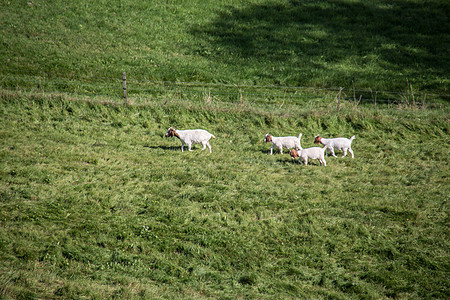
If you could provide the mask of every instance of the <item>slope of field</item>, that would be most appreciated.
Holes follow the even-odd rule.
[[[338,111],[318,108],[294,115],[261,111],[238,105],[227,109],[211,106],[200,107],[186,102],[143,106],[125,106],[72,100],[59,96],[2,92],[0,103],[0,294],[7,299],[54,298],[158,298],[270,298],[423,298],[449,298],[448,165],[449,124],[447,112],[440,110],[386,110],[355,107]],[[276,136],[303,133],[302,147],[311,147],[314,135],[356,137],[353,145],[355,159],[327,157],[327,167],[320,167],[316,161],[307,166],[292,162],[287,154],[268,155],[269,145],[262,143],[267,131]],[[218,137],[212,141],[212,154],[195,147],[193,152],[180,152],[180,140],[163,138],[168,126],[206,129]]]
[[[449,269],[449,114],[450,24],[448,18],[450,1],[386,0],[289,1],[283,0],[197,0],[133,1],[129,0],[67,1],[3,1],[0,7],[0,269],[0,299],[90,299],[244,298],[267,299],[291,298],[322,299],[450,298]],[[287,154],[268,155],[270,146],[262,141],[267,132],[275,136],[303,134],[302,147],[312,147],[315,134],[328,137],[357,135],[353,143],[355,159],[327,157],[327,167],[320,167],[316,161],[307,166],[292,161]],[[214,134],[211,154],[195,146],[193,152],[180,152],[181,141],[163,137],[170,125],[180,129],[203,128]],[[123,71],[127,75],[129,105],[117,104],[123,101]]]
[[[449,1],[442,0],[425,1],[348,1],[244,0],[144,1],[119,0],[87,2],[82,0],[64,1],[7,1],[0,9],[0,59],[4,65],[0,72],[3,77],[1,84],[8,87],[27,86],[34,75],[43,77],[28,88],[52,83],[60,91],[73,91],[80,78],[88,77],[91,83],[100,85],[104,78],[120,78],[123,72],[136,79],[262,85],[301,86],[327,88],[342,87],[396,92],[409,90],[410,83],[419,92],[447,95],[449,86],[450,26],[447,13],[450,9]],[[100,89],[99,93],[112,92],[110,86]],[[59,77],[69,78],[71,82],[60,82]]]

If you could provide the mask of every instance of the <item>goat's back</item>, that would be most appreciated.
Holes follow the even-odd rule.
[[[212,138],[212,137],[215,138],[214,135],[203,129],[193,129],[189,130],[177,130],[177,132],[180,136],[182,138],[185,140],[188,140],[195,143],[201,143],[202,141],[206,141]]]
[[[311,159],[315,159],[324,158],[324,152],[326,147],[323,148],[319,147],[313,147],[309,148],[303,149],[299,151],[301,157],[307,157]]]
[[[326,144],[336,149],[342,150],[345,148],[350,148],[351,146],[352,140],[353,142],[354,137],[353,137],[350,139],[342,137],[338,137],[338,138],[327,139],[327,141],[322,143],[325,144]],[[323,138],[322,141],[324,140]]]
[[[283,137],[272,137],[272,142],[276,144],[279,144],[286,148],[295,148],[300,149],[300,140],[298,137],[292,136],[285,136]]]

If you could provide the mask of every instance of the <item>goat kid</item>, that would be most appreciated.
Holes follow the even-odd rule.
[[[298,137],[293,136],[279,137],[273,137],[268,132],[265,136],[264,141],[266,143],[270,142],[274,145],[270,148],[270,155],[273,155],[273,148],[276,147],[279,149],[281,154],[283,154],[282,148],[291,149],[293,148],[297,150],[303,149],[302,148],[300,144],[300,140],[302,136],[301,132]]]
[[[326,166],[325,156],[324,153],[328,146],[323,147],[325,148],[318,147],[314,147],[298,150],[298,151],[294,149],[290,150],[289,154],[290,154],[292,159],[295,160],[295,158],[299,158],[299,162],[300,162],[300,158],[302,158],[304,162],[305,165],[307,165],[308,158],[311,159],[318,159],[320,164],[321,165]]]
[[[173,127],[170,127],[166,133],[164,137],[172,137],[174,136],[180,139],[182,144],[181,149],[183,153],[185,144],[188,146],[188,150],[192,152],[191,148],[192,144],[202,144],[203,146],[202,150],[205,150],[206,146],[209,148],[209,152],[211,153],[211,146],[208,141],[212,138],[216,137],[207,131],[202,129],[186,130],[177,130]]]
[[[335,149],[343,151],[343,157],[347,156],[347,151],[349,151],[351,155],[352,158],[354,158],[354,154],[352,149],[351,148],[352,141],[356,138],[353,135],[350,139],[341,137],[339,138],[331,138],[329,139],[323,138],[318,135],[314,137],[314,143],[317,144],[321,144],[328,147],[332,155],[332,156],[337,157],[334,152],[334,148]]]

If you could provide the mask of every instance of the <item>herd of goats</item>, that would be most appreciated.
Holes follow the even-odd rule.
[[[325,147],[314,147],[303,149],[301,146],[300,141],[302,134],[300,133],[298,137],[293,136],[275,137],[269,134],[265,134],[264,142],[270,142],[273,144],[270,150],[270,154],[273,155],[273,148],[277,147],[282,155],[283,153],[283,148],[290,150],[289,153],[292,159],[301,158],[306,166],[309,159],[318,159],[320,165],[326,166],[325,156],[325,152],[327,149],[331,152],[332,156],[336,157],[334,150],[339,150],[343,151],[343,157],[345,157],[348,151],[353,159],[354,158],[354,154],[351,148],[352,141],[356,138],[353,135],[350,139],[341,137],[335,138],[323,138],[317,135],[314,140],[314,144],[321,144]],[[178,130],[171,126],[166,132],[165,137],[175,137],[179,138],[182,144],[181,147],[182,152],[184,151],[184,147],[186,144],[190,152],[193,144],[202,144],[203,146],[202,151],[208,147],[211,154],[211,147],[209,140],[216,137],[207,131],[202,129],[184,130]]]

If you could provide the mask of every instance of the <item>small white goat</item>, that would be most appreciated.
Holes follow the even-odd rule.
[[[186,130],[177,130],[173,127],[170,127],[166,133],[164,137],[172,137],[174,136],[180,139],[182,144],[181,149],[183,153],[185,143],[188,147],[188,151],[192,151],[191,148],[192,144],[202,144],[203,146],[202,151],[208,146],[210,153],[212,152],[209,142],[210,139],[216,137],[207,131],[202,129]]]
[[[301,145],[300,144],[300,140],[302,136],[301,132],[298,137],[293,136],[279,137],[274,137],[267,133],[265,136],[264,141],[266,143],[270,142],[274,145],[270,148],[270,155],[273,155],[273,149],[275,146],[279,148],[281,154],[283,154],[282,150],[283,148],[290,149],[294,148],[294,149],[298,150],[302,149]]]
[[[356,138],[353,135],[350,139],[346,138],[333,138],[329,139],[323,138],[318,135],[314,137],[314,143],[319,144],[319,143],[325,146],[328,146],[332,155],[332,156],[337,157],[334,152],[334,149],[341,150],[343,151],[343,156],[341,157],[345,157],[347,153],[347,149],[350,153],[352,158],[354,158],[354,154],[352,148],[351,150],[351,145],[352,141]]]
[[[292,159],[294,160],[298,157],[300,163],[300,158],[302,158],[304,162],[305,165],[307,165],[308,158],[313,159],[318,159],[320,164],[321,165],[326,166],[325,156],[324,153],[328,146],[323,147],[325,148],[318,147],[314,147],[298,150],[298,151],[294,149],[290,150],[289,154],[290,154]]]

